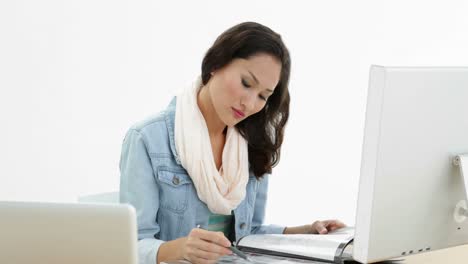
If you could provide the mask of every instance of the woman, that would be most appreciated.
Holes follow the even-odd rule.
[[[270,29],[258,23],[246,22],[230,28],[218,37],[203,59],[201,77],[170,102],[166,110],[133,126],[124,139],[120,164],[121,176],[121,202],[133,204],[137,212],[140,263],[151,263],[183,259],[196,263],[215,263],[221,256],[232,253],[227,247],[234,241],[250,233],[260,234],[265,233],[289,234],[308,233],[324,233],[345,226],[338,220],[317,221],[303,226],[285,227],[274,225],[263,225],[269,175],[272,171],[272,167],[278,163],[285,125],[289,114],[289,99],[288,85],[290,70],[290,60],[289,53],[280,36]]]

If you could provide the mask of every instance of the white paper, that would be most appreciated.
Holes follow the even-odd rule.
[[[278,252],[316,258],[333,261],[338,248],[343,244],[347,244],[354,236],[354,228],[350,227],[346,227],[324,235],[306,234],[291,234],[285,235],[283,234],[249,235],[241,239],[238,246],[263,249]]]
[[[321,262],[317,262],[308,260],[292,259],[284,257],[272,256],[265,255],[247,252],[246,254],[249,260],[245,260],[234,254],[232,255],[227,255],[222,257],[218,260],[217,264],[225,264],[229,263],[240,264],[301,264],[305,263],[310,264],[324,264]],[[160,264],[190,264],[190,262],[181,260],[181,261],[167,262],[163,262]]]
[[[217,263],[220,264],[224,263],[247,264],[301,264],[305,263],[312,264],[323,264],[323,262],[319,262],[308,260],[295,259],[283,257],[276,256],[272,256],[248,252],[244,254],[246,254],[249,260],[245,260],[241,258],[236,255],[228,255],[221,258]]]

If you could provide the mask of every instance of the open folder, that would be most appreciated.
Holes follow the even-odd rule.
[[[315,263],[342,263],[348,260],[352,260],[352,243],[354,235],[354,227],[345,227],[323,235],[309,234],[258,234],[248,235],[240,239],[237,244],[237,248],[245,253],[250,260],[245,260],[234,254],[224,256],[216,263],[257,264],[284,264]],[[191,263],[187,261],[178,261],[174,262],[170,262],[167,264],[184,263]]]
[[[354,233],[354,228],[350,227],[345,227],[326,234],[277,234],[249,235],[242,238],[238,241],[237,246],[240,250],[250,253],[280,257],[291,259],[317,261],[335,263],[341,263],[346,260],[350,260],[352,257],[349,250],[349,244],[353,241]],[[347,251],[344,250],[348,247]]]

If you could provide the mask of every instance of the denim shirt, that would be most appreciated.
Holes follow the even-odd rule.
[[[175,96],[165,110],[132,126],[127,133],[123,142],[120,163],[120,202],[132,204],[136,208],[138,229],[138,251],[139,263],[155,264],[160,245],[164,242],[186,236],[198,225],[206,229],[211,212],[205,203],[200,200],[191,178],[182,166],[175,148],[174,135],[174,129],[176,98]],[[283,233],[284,227],[276,225],[263,225],[267,195],[268,181],[269,174],[264,174],[261,180],[257,180],[250,170],[245,199],[233,210],[234,218],[234,231],[236,241],[248,234]]]

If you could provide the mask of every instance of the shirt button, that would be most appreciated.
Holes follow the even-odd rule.
[[[241,223],[240,226],[241,229],[245,229],[246,225],[246,223]]]
[[[175,175],[174,176],[172,180],[172,182],[174,185],[178,185],[180,182],[179,178]]]

